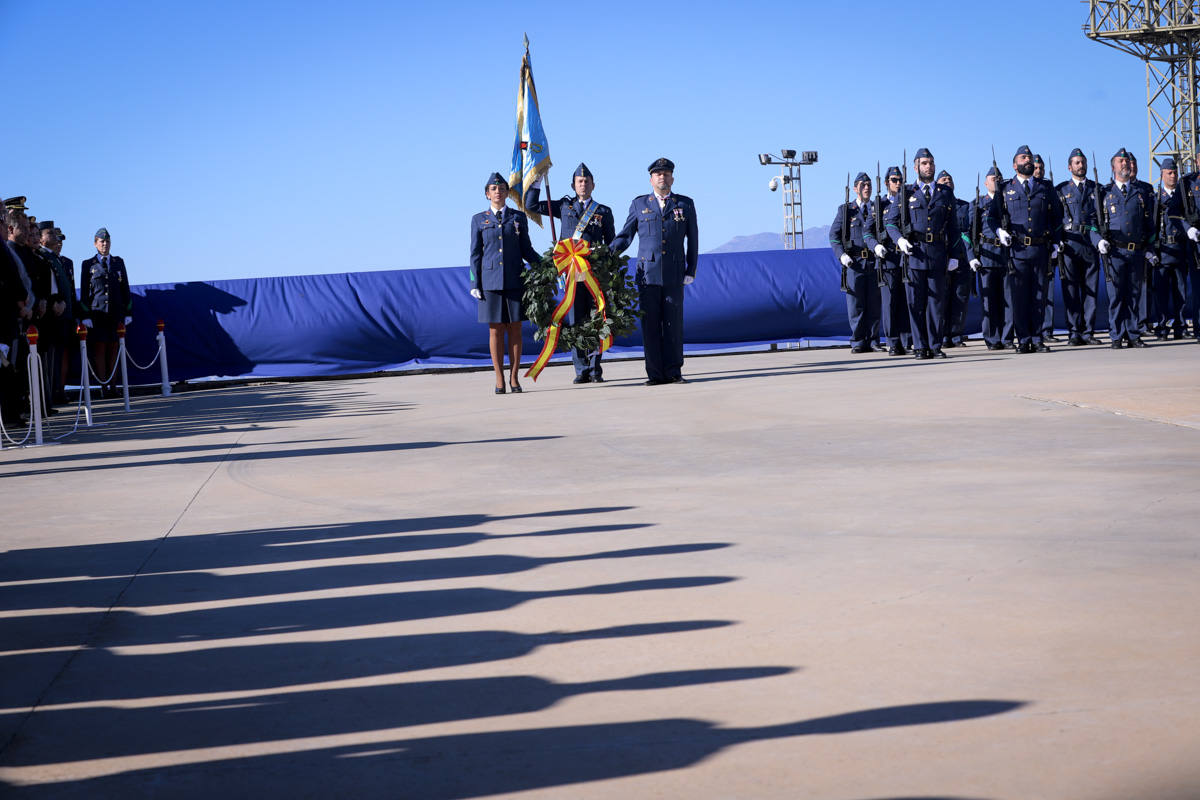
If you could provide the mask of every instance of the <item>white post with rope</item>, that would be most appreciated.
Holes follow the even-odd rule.
[[[42,380],[40,371],[41,365],[40,357],[37,350],[37,344],[39,336],[36,326],[30,325],[25,333],[29,346],[28,364],[29,392],[31,419],[35,446],[43,445],[42,416]]]
[[[131,409],[130,402],[130,394],[127,363],[126,336],[126,330],[124,322],[118,323],[117,334],[119,341],[119,351],[118,355],[121,375],[124,411],[128,413]]]
[[[167,360],[167,351],[165,335],[165,325],[164,320],[160,319],[157,322],[157,338],[159,350],[160,368],[162,391],[162,396],[166,397],[171,394]]]
[[[81,322],[77,327],[76,331],[80,346],[80,352],[81,378],[80,391],[84,406],[85,420],[86,427],[92,427],[93,421],[90,381],[90,373],[87,344],[88,329]]]

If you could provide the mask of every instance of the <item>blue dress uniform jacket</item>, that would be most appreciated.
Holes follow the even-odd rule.
[[[847,268],[846,285],[847,312],[850,328],[850,341],[854,348],[870,347],[878,335],[879,317],[879,296],[874,268],[875,256],[867,246],[864,236],[869,220],[867,213],[870,203],[862,204],[856,199],[847,204],[839,205],[829,232],[830,244],[838,261],[844,253],[853,259],[852,265]],[[844,224],[849,228],[849,241],[842,242]]]
[[[132,311],[132,297],[130,292],[126,268],[122,257],[109,255],[109,271],[104,281],[108,300],[106,309],[93,309],[94,299],[93,270],[99,268],[100,258],[98,254],[82,262],[80,269],[80,312],[83,319],[98,311],[105,311],[115,317],[130,316]]]
[[[1182,186],[1178,184],[1173,191],[1160,186],[1157,190],[1157,239],[1160,262],[1150,273],[1150,284],[1146,289],[1153,294],[1152,315],[1149,321],[1155,333],[1164,339],[1172,330],[1182,339],[1185,323],[1186,285],[1188,262],[1192,260],[1192,249],[1186,235],[1189,226],[1185,218],[1184,195]]]
[[[529,237],[527,217],[522,211],[505,207],[503,226],[490,208],[473,216],[471,222],[471,237],[470,256],[474,287],[481,290],[492,291],[519,289],[523,284],[522,274],[524,262],[537,263],[542,258],[533,247]]]
[[[958,268],[948,276],[948,289],[945,307],[946,316],[943,325],[943,345],[951,344],[956,347],[964,343],[964,331],[974,275],[969,266],[968,247],[971,218],[971,204],[964,200],[955,197],[956,224],[960,232],[960,237],[951,250],[950,257],[958,260]]]
[[[1059,183],[1056,190],[1063,212],[1061,241],[1062,245],[1062,257],[1060,275],[1067,325],[1074,343],[1093,335],[1095,330],[1100,268],[1096,251],[1089,238],[1095,225],[1095,182],[1086,178],[1078,184],[1072,179]]]
[[[695,207],[691,198],[673,193],[668,196],[662,211],[654,194],[641,195],[632,201],[626,221],[610,245],[614,253],[619,254],[629,247],[635,235],[638,239],[638,264],[636,273],[637,283],[664,286],[682,285],[684,275],[695,277],[698,261],[698,230]]]
[[[573,237],[580,220],[584,215],[587,205],[576,196],[565,196],[560,200],[539,201],[540,189],[535,187],[525,193],[524,202],[525,207],[534,210],[543,215],[552,216],[561,220],[561,227],[558,232],[559,239],[568,239]],[[615,216],[611,208],[599,203],[596,210],[580,234],[580,238],[592,244],[602,243],[609,246],[615,237]]]
[[[980,242],[973,242],[975,256],[980,259],[979,288],[982,310],[982,334],[986,343],[994,349],[1011,341],[1014,336],[1011,299],[1011,285],[1008,279],[1009,259],[1007,249],[993,236],[989,236],[986,229],[986,221],[993,205],[998,205],[999,201],[993,196],[985,194],[970,203],[970,214],[980,213]]]
[[[1014,263],[1010,287],[1015,335],[1022,345],[1032,346],[1041,340],[1044,320],[1045,284],[1044,279],[1048,272],[1050,247],[1060,239],[1063,213],[1057,193],[1048,181],[1031,178],[1023,180],[1017,175],[997,188],[1003,195],[1003,203],[995,202],[989,206],[989,214],[985,224],[986,235],[995,239],[997,229],[1003,227],[1002,211],[1006,207],[1010,220],[1007,231],[1013,237],[1009,250]]]
[[[1108,258],[1111,264],[1106,280],[1109,297],[1110,336],[1114,342],[1123,339],[1131,343],[1140,339],[1137,316],[1138,304],[1144,270],[1145,251],[1155,240],[1153,197],[1147,198],[1144,192],[1135,185],[1126,184],[1124,192],[1113,182],[1100,189],[1104,218],[1091,234],[1092,242],[1097,245],[1101,239],[1107,239],[1111,246]]]

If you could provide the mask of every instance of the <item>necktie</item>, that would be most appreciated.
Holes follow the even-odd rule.
[[[1128,185],[1124,184],[1119,188],[1121,188],[1121,192],[1124,198],[1128,196],[1127,187],[1127,186]]]
[[[931,199],[931,190],[929,185],[924,185],[924,194],[926,203],[929,203]]]

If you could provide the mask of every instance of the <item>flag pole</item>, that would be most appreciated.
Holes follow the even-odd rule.
[[[551,235],[551,247],[557,243],[557,237],[555,227],[555,218],[553,212],[553,197],[549,186],[548,177],[549,168],[544,174],[544,179],[549,222]],[[533,84],[530,53],[529,52],[529,40],[527,34],[523,34],[525,50],[525,63],[530,64],[530,73],[529,77],[531,85]]]

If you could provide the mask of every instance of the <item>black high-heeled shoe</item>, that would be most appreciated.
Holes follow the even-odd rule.
[[[512,393],[522,393],[522,387],[518,384],[510,384],[510,389]]]
[[[502,395],[506,393],[506,390],[504,386],[499,386],[501,387],[496,387],[494,391],[496,395]]]

